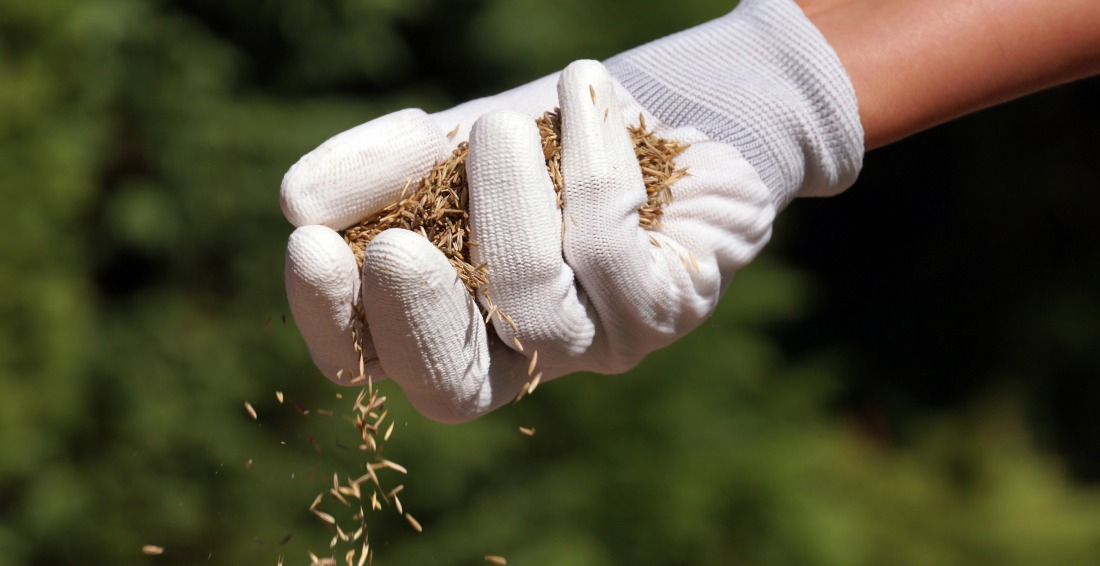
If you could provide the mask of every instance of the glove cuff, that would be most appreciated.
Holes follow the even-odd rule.
[[[731,14],[617,55],[605,63],[615,78],[652,114],[672,127],[694,126],[708,136],[734,146],[751,163],[771,191],[778,211],[796,196],[830,196],[842,192],[854,183],[862,164],[863,136],[854,89],[836,53],[792,0],[744,0]]]

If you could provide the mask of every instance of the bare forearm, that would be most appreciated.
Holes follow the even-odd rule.
[[[1100,73],[1100,1],[1083,0],[797,0],[800,6],[838,53],[851,78],[859,102],[867,149],[876,148],[953,118],[1042,89]]]

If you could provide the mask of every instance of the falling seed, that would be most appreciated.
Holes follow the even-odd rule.
[[[161,555],[164,551],[163,547],[158,546],[154,545],[143,545],[142,550],[143,554],[150,555]]]
[[[498,311],[498,315],[506,321],[509,325],[513,332],[518,334],[519,330],[516,324],[512,318],[508,315],[502,312]],[[520,350],[523,351],[522,345],[520,345]]]
[[[407,474],[407,469],[404,467],[396,463],[386,459],[382,459],[379,463],[384,466],[394,470],[402,474]]]
[[[358,488],[358,484],[350,483],[349,486],[339,486],[337,489],[338,493],[358,499],[361,494]]]
[[[369,477],[376,486],[380,487],[380,483],[377,476],[374,471],[374,468],[369,465],[366,468],[367,473],[364,477]],[[356,481],[362,481],[362,477],[361,479]]]
[[[333,416],[334,412],[331,410],[321,409],[317,409],[316,412],[318,415],[327,416]]]
[[[527,388],[527,393],[529,394],[533,393],[538,386],[541,380],[542,376],[542,372],[538,372],[530,382]]]
[[[461,124],[456,124],[456,126],[451,131],[446,134],[447,139],[452,139],[456,136],[460,129]]]
[[[284,400],[284,395],[282,391],[276,391],[275,393],[277,400],[279,404],[283,404]]]
[[[409,513],[405,513],[404,516],[411,526],[418,532],[422,532],[422,527],[416,519]]]
[[[253,462],[253,460],[252,459],[248,459],[244,466],[246,470],[250,470],[252,466]]]
[[[503,557],[495,555],[485,555],[485,561],[491,564],[503,566],[507,566],[507,560]]]
[[[257,420],[258,416],[256,411],[250,403],[246,401],[244,404],[244,408],[253,420]]]
[[[325,512],[315,509],[314,508],[311,512],[323,521],[333,526],[336,523],[335,518],[331,515]]]
[[[336,488],[329,489],[329,494],[346,506],[350,506],[350,505],[346,498],[341,494],[340,489]]]
[[[532,427],[530,428],[521,426],[520,428],[519,426],[519,431],[523,434],[530,437],[535,435],[536,429]]]
[[[538,357],[538,350],[534,350],[527,372],[527,375],[530,376],[533,374],[537,365]]]
[[[590,83],[589,88],[591,99],[593,104],[596,104],[596,92],[593,86]]]
[[[395,422],[391,422],[384,435],[383,440],[385,441],[389,441],[389,440],[394,428]]]

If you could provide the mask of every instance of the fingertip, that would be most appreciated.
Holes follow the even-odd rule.
[[[397,197],[407,182],[423,177],[435,162],[445,157],[450,149],[444,134],[427,114],[418,109],[406,109],[380,117],[334,136],[301,158],[285,173],[280,190],[280,206],[287,220],[295,226],[324,225],[334,229],[343,229],[376,212]]]
[[[605,67],[597,61],[581,60],[572,63],[563,71],[558,86],[561,111],[562,157],[563,171],[575,178],[594,175],[631,176],[632,171],[638,169],[633,147],[622,113],[626,111],[633,112],[637,106],[629,97],[620,101],[616,82]],[[570,171],[565,169],[568,161]],[[567,188],[573,183],[566,182]],[[636,176],[640,178],[640,170]]]
[[[307,225],[295,229],[290,236],[287,245],[287,275],[295,281],[308,281],[317,285],[323,289],[330,287],[341,287],[345,284],[354,284],[356,265],[354,255],[339,233],[325,226],[317,225]]]
[[[564,69],[558,84],[558,93],[563,112],[563,120],[567,119],[567,106],[575,117],[603,117],[603,109],[614,108],[616,99],[613,80],[610,73],[602,63],[592,60],[579,60],[573,62]]]

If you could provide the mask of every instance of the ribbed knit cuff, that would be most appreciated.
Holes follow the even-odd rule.
[[[831,196],[853,185],[863,162],[863,137],[854,90],[837,54],[792,0],[744,0],[731,14],[617,55],[605,63],[615,78],[660,120],[673,127],[693,126],[714,139],[734,145],[754,167],[771,190],[778,209],[797,196]]]

